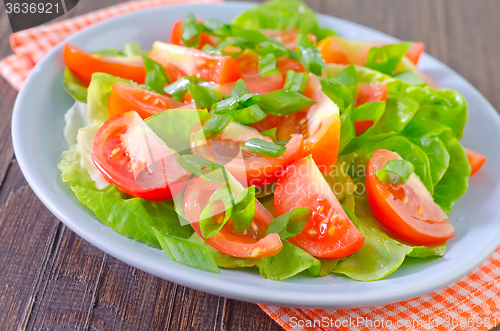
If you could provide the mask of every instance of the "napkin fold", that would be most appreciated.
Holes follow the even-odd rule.
[[[457,281],[445,287],[417,298],[396,303],[355,309],[298,309],[264,305],[259,305],[267,314],[287,330],[303,331],[318,330],[364,331],[383,330],[414,330],[421,331],[436,330],[443,331],[466,330],[488,330],[500,323],[500,247],[487,260],[474,270]],[[19,90],[33,67],[56,45],[72,34],[94,23],[119,15],[142,9],[172,4],[191,3],[214,3],[222,0],[145,0],[127,2],[70,19],[37,27],[12,34],[10,41],[14,54],[0,61],[0,74],[15,88]]]

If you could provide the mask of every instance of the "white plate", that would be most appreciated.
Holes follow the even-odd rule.
[[[465,97],[470,107],[470,116],[462,143],[488,157],[488,161],[480,173],[471,178],[469,191],[455,205],[451,218],[456,227],[456,236],[449,242],[447,254],[442,258],[407,262],[392,275],[380,281],[364,283],[333,275],[319,279],[297,276],[282,282],[267,280],[252,271],[222,270],[220,275],[189,268],[171,261],[160,251],[124,237],[103,225],[79,202],[66,184],[62,183],[60,173],[56,167],[66,146],[63,136],[64,112],[74,103],[63,87],[63,48],[61,43],[49,53],[33,70],[19,94],[15,104],[12,123],[13,140],[16,156],[22,171],[34,191],[42,201],[61,221],[86,240],[122,261],[167,280],[210,293],[246,301],[294,307],[343,308],[368,306],[399,301],[415,297],[449,284],[470,271],[487,258],[500,243],[500,188],[498,175],[500,168],[500,118],[485,98],[471,85],[448,67],[426,54],[421,59],[420,68],[441,85],[459,90]],[[252,5],[247,3],[230,2],[216,5],[181,5],[150,9],[118,17],[92,26],[70,37],[67,41],[87,50],[96,50],[113,47],[120,48],[127,42],[138,42],[146,49],[156,40],[168,41],[169,32],[173,23],[190,12],[203,19],[216,18],[228,22],[237,14]],[[318,15],[321,25],[335,29],[344,37],[371,40],[395,41],[396,39],[366,27],[328,16]]]

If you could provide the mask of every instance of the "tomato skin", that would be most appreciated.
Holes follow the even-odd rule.
[[[422,42],[413,42],[412,44],[405,55],[408,59],[409,59],[416,65],[417,65],[421,55],[425,50],[425,44]]]
[[[374,120],[369,119],[367,120],[356,121],[353,123],[355,130],[356,137],[357,136],[359,136],[365,132],[371,127],[374,125]]]
[[[366,183],[367,198],[370,208],[379,224],[385,229],[397,237],[407,242],[417,245],[431,245],[443,243],[454,236],[455,230],[444,211],[434,202],[432,197],[420,180],[417,175],[413,173],[406,183],[401,185],[384,183],[379,180],[376,174],[389,160],[400,159],[399,155],[390,151],[381,149],[374,152],[368,164]]]
[[[313,74],[309,74],[309,78],[304,93],[305,96],[317,102],[306,110],[300,111],[283,117],[277,126],[277,136],[278,140],[289,140],[292,134],[302,134],[304,137],[304,147],[301,156],[312,155],[315,162],[322,172],[326,173],[330,172],[334,165],[336,164],[340,139],[340,127],[339,108],[321,91],[321,84],[319,78]]]
[[[86,86],[90,85],[91,78],[93,73],[98,72],[106,73],[112,75],[131,80],[139,84],[143,84],[146,76],[146,71],[142,62],[126,63],[121,62],[98,55],[92,55],[70,44],[65,44],[64,51],[64,59],[65,63],[68,67],[82,83]]]
[[[465,149],[468,160],[471,166],[471,172],[470,176],[471,176],[478,172],[487,160],[487,158],[479,153],[467,148],[463,148]]]
[[[191,141],[191,149],[193,154],[222,165],[244,186],[252,186],[261,187],[276,182],[288,165],[299,157],[301,153],[303,144],[303,139],[301,135],[293,135],[287,144],[285,153],[277,158],[273,158],[246,152],[239,149],[247,141],[252,138],[257,138],[272,142],[270,138],[262,136],[256,129],[232,122],[219,136],[206,142],[202,141]],[[193,128],[192,137],[200,128]]]
[[[232,220],[228,221],[220,231],[215,235],[209,238],[204,238],[201,233],[199,222],[201,211],[207,204],[212,196],[225,183],[216,183],[208,182],[198,177],[191,179],[186,189],[184,197],[184,209],[189,222],[198,235],[203,238],[205,242],[222,253],[236,257],[243,258],[257,258],[271,256],[275,255],[281,251],[282,247],[282,243],[278,234],[272,234],[265,236],[265,233],[269,224],[273,219],[265,207],[262,206],[258,200],[256,200],[256,209],[254,219],[250,228],[242,233],[238,233],[233,230],[232,224]]]
[[[143,119],[164,111],[170,109],[178,108],[184,106],[184,104],[168,97],[154,92],[148,91],[139,87],[129,84],[121,82],[113,84],[113,85],[109,99],[108,106],[110,116],[125,113],[131,111],[136,111],[141,117]]]
[[[181,19],[176,22],[173,27],[171,32],[170,41],[171,44],[182,46],[185,46],[182,40],[182,31],[183,19]],[[205,33],[200,33],[200,41],[199,45],[196,49],[202,49],[203,46],[207,44],[214,46],[216,45],[215,41],[216,43],[215,37],[213,37]],[[198,20],[197,19],[198,23],[199,23],[203,22],[199,19]]]
[[[115,115],[105,122],[98,131],[94,140],[92,155],[92,159],[94,163],[108,181],[114,184],[122,191],[134,197],[141,197],[148,200],[157,201],[163,201],[172,199],[172,194],[176,194],[183,189],[182,183],[189,174],[177,164],[175,153],[165,149],[161,146],[149,146],[153,152],[159,151],[165,157],[150,165],[149,169],[153,169],[150,177],[147,173],[140,169],[146,170],[146,165],[138,162],[133,163],[128,150],[124,142],[131,129],[136,127],[141,124],[145,125],[136,112],[129,112],[123,114]],[[169,186],[165,177],[168,171],[169,180],[174,178]],[[138,179],[134,178],[134,167],[138,175]],[[145,186],[138,185],[139,178]]]
[[[297,45],[297,37],[300,31],[295,28],[289,28],[285,30],[277,29],[264,29],[260,30],[260,32],[280,42],[290,49],[295,50]],[[316,36],[312,34],[307,34],[307,37],[316,44],[317,42]]]
[[[236,81],[242,77],[241,73],[235,60],[228,56],[214,56],[197,49],[158,42],[154,42],[150,57],[164,66],[168,74],[173,77],[172,82],[182,76],[195,76],[207,81],[222,84]]]
[[[306,157],[296,161],[288,167],[286,171],[279,179],[275,189],[275,197],[274,204],[277,217],[297,208],[311,208],[312,213],[305,227],[301,233],[289,239],[292,243],[314,256],[324,258],[340,258],[354,253],[364,244],[364,237],[350,220],[311,157]]]
[[[357,95],[355,101],[355,107],[361,106],[361,105],[369,102],[382,101],[387,101],[387,95],[388,91],[387,84],[375,82],[376,83],[358,83]]]

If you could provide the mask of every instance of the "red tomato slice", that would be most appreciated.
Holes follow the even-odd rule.
[[[487,158],[479,153],[467,148],[463,148],[465,149],[468,160],[471,166],[471,172],[470,176],[471,176],[478,172],[487,160]]]
[[[150,57],[164,66],[168,72],[174,75],[182,75],[195,76],[207,81],[214,82],[220,84],[236,81],[242,77],[237,64],[230,56],[214,56],[197,49],[158,42],[154,42]]]
[[[94,163],[108,181],[117,186],[120,190],[132,196],[154,201],[170,200],[176,194],[183,189],[183,182],[189,174],[177,164],[177,155],[166,147],[164,143],[142,120],[135,111],[114,116],[104,123],[97,133],[93,143],[92,158]]]
[[[355,101],[355,108],[361,105],[369,102],[382,101],[387,101],[387,93],[388,91],[386,83],[381,83],[375,82],[377,83],[358,83],[357,93]]]
[[[120,61],[113,57],[107,57],[95,54],[93,55],[86,52],[73,45],[65,44],[64,53],[64,59],[65,63],[68,67],[83,84],[87,86],[90,84],[91,78],[93,73],[98,72],[106,73],[126,79],[132,80],[139,84],[144,84],[146,73],[142,59],[134,59],[130,61]]]
[[[314,256],[324,258],[340,258],[354,253],[364,244],[364,237],[350,220],[311,157],[306,157],[298,160],[289,166],[276,185],[274,203],[276,214],[280,216],[297,208],[307,208],[312,209],[312,213],[304,229],[300,234],[289,239],[294,244]]]
[[[364,65],[367,61],[369,50],[373,47],[378,47],[383,46],[387,42],[372,42],[357,40],[348,40],[336,36],[332,36],[322,40],[318,43],[318,47],[326,63],[334,63],[346,65],[349,64]],[[406,57],[412,61],[416,65],[420,57],[421,53],[423,53],[425,49],[425,44],[421,42],[413,42],[406,54]]]
[[[404,184],[400,185],[387,183],[379,181],[376,172],[385,166],[388,160],[401,159],[398,154],[387,150],[380,149],[374,152],[368,164],[366,183],[367,198],[372,212],[380,225],[400,239],[416,245],[430,245],[442,243],[454,236],[455,230],[444,211],[434,201],[431,195],[414,172]]]
[[[322,172],[328,173],[336,163],[340,138],[340,127],[339,110],[337,106],[322,92],[319,78],[313,74],[309,74],[309,78],[304,93],[304,95],[317,102],[306,110],[297,112],[286,116],[278,123],[277,130],[277,140],[288,140],[294,134],[302,134],[304,137],[304,148],[301,155],[306,156],[311,154],[315,162]]]
[[[374,120],[368,119],[370,120],[364,120],[356,121],[353,123],[355,130],[356,137],[357,136],[359,136],[365,132],[371,127],[374,125]]]
[[[178,108],[184,106],[184,104],[163,95],[158,94],[127,83],[120,82],[113,85],[109,99],[108,105],[110,117],[111,116],[124,113],[131,111],[136,111],[142,119],[146,119],[146,118],[169,109]]]
[[[182,40],[182,28],[183,20],[181,19],[175,23],[172,29],[171,35],[170,38],[170,43],[176,45],[185,46]],[[217,42],[217,38],[205,33],[200,33],[200,43],[198,47],[198,49],[202,49],[204,45],[208,44],[212,46],[216,46]],[[197,19],[198,23],[199,23],[203,22],[199,19],[198,20]]]
[[[269,224],[273,219],[265,207],[262,206],[258,200],[256,200],[256,207],[255,216],[250,227],[242,233],[237,233],[232,224],[232,220],[228,221],[217,234],[209,238],[203,238],[200,228],[199,222],[201,211],[207,204],[214,193],[225,184],[223,183],[214,183],[203,180],[202,178],[196,177],[190,181],[186,189],[184,197],[184,209],[189,222],[195,231],[212,247],[225,254],[241,258],[256,258],[272,256],[280,252],[282,248],[282,243],[278,234],[270,234],[265,237],[265,233]]]
[[[205,158],[222,165],[239,181],[245,186],[252,186],[260,187],[275,182],[288,165],[300,156],[302,148],[302,135],[293,135],[287,144],[285,153],[279,157],[274,158],[246,152],[239,148],[247,141],[252,138],[259,138],[267,141],[272,142],[270,138],[263,136],[255,129],[233,122],[219,135],[219,136],[206,142],[204,141],[192,141],[191,145],[193,154]],[[193,133],[199,132],[199,127],[193,129]]]
[[[425,44],[422,42],[413,42],[412,44],[405,55],[408,59],[410,59],[416,66],[418,62],[421,55],[425,50]]]

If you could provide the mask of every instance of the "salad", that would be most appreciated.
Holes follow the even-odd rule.
[[[147,51],[135,43],[125,44],[122,50],[109,49],[91,52],[66,43],[64,50],[64,87],[77,102],[66,114],[64,135],[68,144],[58,167],[74,194],[105,225],[126,237],[163,250],[169,259],[191,267],[217,273],[223,268],[254,268],[266,279],[283,280],[300,273],[320,277],[332,274],[362,281],[378,280],[396,271],[406,258],[442,257],[446,252],[446,243],[456,232],[448,216],[455,201],[467,191],[469,177],[480,169],[487,158],[459,144],[467,119],[467,103],[457,91],[440,87],[416,68],[425,44],[417,42],[385,43],[345,39],[318,24],[314,12],[299,0],[272,0],[241,13],[230,24],[211,19],[202,21],[190,14],[173,25],[169,42],[156,41]]]

